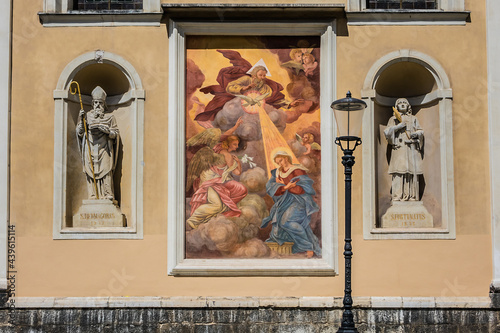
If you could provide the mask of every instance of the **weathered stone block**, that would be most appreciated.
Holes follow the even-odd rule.
[[[357,323],[368,323],[368,315],[369,311],[361,311],[357,309],[354,309],[353,311],[354,321]],[[340,320],[342,316],[342,312],[343,311],[339,310],[340,316],[339,315]]]
[[[144,310],[142,309],[118,309],[116,313],[115,321],[119,324],[125,324],[137,326],[141,325],[143,322],[143,314]]]
[[[333,325],[337,325],[340,326],[342,315],[342,310],[340,309],[337,309],[333,310],[328,310],[327,315],[327,322]]]
[[[323,323],[327,322],[327,312],[323,310],[317,309],[302,309],[304,310],[300,310],[300,315],[303,319],[301,320],[304,322],[318,323]]]
[[[272,322],[272,318],[274,317],[274,310],[270,308],[261,308],[257,310],[252,312],[249,317],[248,320],[251,322],[268,323]]]
[[[266,323],[267,324],[257,323],[248,323],[247,328],[247,330],[238,330],[237,332],[259,333],[267,333],[271,332],[270,327],[270,325]]]
[[[310,325],[304,324],[280,324],[272,327],[271,332],[284,333],[315,333],[313,326],[314,325],[308,324]]]
[[[168,323],[170,324],[161,324],[159,333],[194,333],[194,326],[190,324],[172,323]]]
[[[339,326],[328,324],[324,324],[320,325],[316,325],[315,328],[315,332],[322,333],[335,333],[338,331],[340,324]],[[358,330],[360,329],[357,330],[360,332],[362,332]]]
[[[9,323],[18,326],[37,326],[40,319],[39,314],[37,310],[23,310],[17,309],[12,312],[12,316],[9,319]],[[51,316],[53,316],[53,320],[49,323],[54,324],[56,313],[55,311],[51,311]]]
[[[236,319],[237,323],[252,323],[254,322],[253,318],[258,318],[259,309],[257,308],[249,308],[238,311],[236,311]]]
[[[381,332],[388,333],[405,333],[404,328],[402,325],[378,325],[384,330]]]
[[[458,333],[459,331],[458,325],[446,324],[442,324],[440,325],[411,325],[411,333]]]
[[[233,326],[232,324],[198,324],[194,326],[194,333],[234,333]]]
[[[112,325],[114,321],[115,311],[110,309],[87,309],[85,310],[81,310],[80,319],[80,326],[89,326],[108,325]]]
[[[273,322],[278,323],[283,323],[302,322],[304,319],[303,314],[302,316],[301,310],[295,309],[277,309],[279,310],[275,310],[272,323]]]
[[[77,327],[70,325],[71,326],[59,325],[46,325],[46,326],[25,331],[31,333],[39,333],[37,332],[43,333],[47,332],[54,333],[63,333],[76,332],[81,333],[79,332]],[[98,332],[100,331],[95,331]]]
[[[460,316],[460,320],[459,324],[462,326],[474,326],[483,324],[489,322],[489,313],[487,312],[482,311],[478,311],[475,313],[471,312],[473,311],[462,310]]]
[[[193,323],[209,323],[214,322],[214,317],[213,312],[215,312],[211,309],[193,309],[192,312]]]
[[[172,310],[172,322],[177,323],[189,322],[193,322],[193,310],[191,309],[176,309]]]
[[[122,325],[118,324],[113,327],[114,328],[114,332],[123,333],[140,333],[151,332],[147,330],[148,328],[147,326],[139,325],[140,326],[134,325]]]
[[[398,325],[403,323],[402,318],[402,312],[399,310],[395,310],[375,309],[377,310],[372,310],[374,314],[374,319],[375,323],[383,323],[387,325]]]
[[[64,325],[72,325],[77,326],[80,322],[81,310],[77,309],[60,309],[59,311],[58,309],[56,316],[57,324],[59,325],[63,324]]]
[[[493,308],[500,309],[500,293],[498,292],[494,292],[496,293],[491,293],[489,294],[491,301],[491,305]]]
[[[214,312],[214,322],[217,323],[236,323],[237,321],[237,312],[241,311],[242,310],[228,309],[218,309],[218,310]]]
[[[144,325],[157,325],[160,323],[169,322],[169,318],[168,314],[171,313],[164,309],[156,308],[146,308],[148,309],[144,309],[142,318],[143,320]]]
[[[484,325],[467,326],[463,327],[459,327],[459,332],[478,333],[488,333],[492,332],[490,329],[489,325],[485,323],[482,324]]]
[[[367,324],[363,324],[363,323],[361,324],[356,324],[356,327],[359,333],[364,333],[373,332],[369,327]],[[336,329],[338,329],[337,326]],[[337,330],[333,331],[336,332],[336,331]],[[340,324],[339,325],[340,327]]]
[[[449,312],[452,310],[444,310],[446,311],[435,309],[427,309],[419,313],[422,315],[421,320],[421,324],[428,325],[434,325],[446,323],[450,323],[451,324],[456,323],[457,318],[454,318],[454,314]]]

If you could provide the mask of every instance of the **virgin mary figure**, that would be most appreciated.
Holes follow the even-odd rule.
[[[272,156],[273,160],[278,168],[271,170],[271,177],[266,185],[266,192],[274,199],[274,204],[270,211],[270,215],[262,221],[261,228],[265,228],[271,221],[272,227],[270,235],[266,242],[275,242],[281,245],[286,242],[293,242],[292,253],[300,253],[305,252],[308,258],[321,255],[321,250],[318,238],[312,231],[310,224],[312,214],[319,211],[319,208],[312,196],[316,194],[313,188],[313,181],[306,173],[307,169],[301,165],[293,164],[291,155],[285,151],[278,151]]]

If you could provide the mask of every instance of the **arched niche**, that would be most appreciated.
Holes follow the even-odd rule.
[[[365,239],[444,239],[455,238],[454,188],[453,173],[452,107],[452,91],[448,77],[440,64],[428,55],[412,50],[400,50],[388,54],[377,61],[371,68],[366,77],[361,95],[367,104],[363,122],[363,177],[364,235]],[[391,205],[391,177],[388,173],[390,150],[383,132],[393,114],[392,108],[398,98],[407,98],[424,132],[423,165],[423,176],[419,176],[421,200],[433,218],[432,225],[418,228],[410,221],[389,227],[382,225],[382,216]]]
[[[142,238],[142,197],[143,127],[145,93],[139,76],[133,66],[120,56],[99,50],[81,55],[68,64],[60,75],[54,94],[55,105],[54,168],[54,239],[101,239],[124,238]],[[70,88],[72,81],[79,82],[83,107],[88,112],[92,100],[91,93],[96,86],[101,86],[107,93],[106,101],[109,112],[114,115],[120,132],[117,166],[114,175],[114,187],[115,197],[125,218],[124,227],[73,227],[72,218],[87,197],[87,188],[75,131],[80,105],[78,94],[72,94],[70,90],[74,90],[74,85]]]

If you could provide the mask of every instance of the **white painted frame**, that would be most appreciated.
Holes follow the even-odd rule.
[[[448,77],[442,66],[433,58],[423,53],[414,50],[402,49],[388,54],[376,61],[367,74],[361,94],[362,99],[368,104],[363,119],[363,227],[364,239],[456,239],[455,220],[454,179],[453,155],[452,116],[452,91]],[[375,89],[376,82],[385,69],[391,65],[402,61],[413,62],[421,65],[431,73],[437,83],[437,89],[425,96],[420,96],[408,99],[411,105],[420,105],[438,101],[439,112],[440,142],[442,221],[442,228],[376,228],[376,181],[375,166],[376,162],[374,132],[374,112],[375,100],[379,104],[387,106],[393,106],[397,98],[390,98],[377,95]]]
[[[108,105],[116,105],[131,102],[131,109],[132,139],[133,145],[132,149],[131,196],[131,216],[126,217],[131,226],[123,227],[91,228],[73,228],[65,227],[66,213],[66,176],[67,158],[66,154],[67,148],[67,120],[68,114],[67,101],[72,101],[78,103],[78,97],[69,94],[69,85],[77,73],[86,66],[96,63],[96,51],[84,54],[71,61],[65,68],[61,74],[54,92],[55,107],[54,122],[54,202],[53,239],[143,239],[143,163],[144,117],[144,107],[145,95],[139,75],[130,63],[118,55],[108,52],[98,51],[103,53],[102,62],[116,67],[125,75],[129,82],[130,90],[122,96],[107,98]],[[91,96],[82,96],[83,103],[89,105],[91,101]]]
[[[330,109],[331,102],[336,99],[336,42],[335,21],[327,23],[259,23],[254,22],[224,23],[179,22],[169,21],[169,88],[168,185],[168,275],[202,276],[271,275],[336,275],[338,271],[338,224],[337,183],[337,156],[334,141],[336,135],[333,114]],[[187,35],[259,35],[305,36],[312,35],[321,36],[321,95],[320,99],[321,119],[322,154],[322,259],[208,259],[185,259],[185,153],[185,91],[184,87],[185,77],[185,39]]]
[[[500,177],[497,172],[500,170],[500,134],[497,129],[500,128],[500,115],[498,111],[498,105],[500,105],[500,61],[500,41],[497,36],[500,32],[500,2],[497,0],[486,0],[487,10],[486,9],[487,36],[488,79],[488,112],[490,160],[491,196],[492,249],[493,269],[492,283],[493,291],[497,293],[500,291]]]

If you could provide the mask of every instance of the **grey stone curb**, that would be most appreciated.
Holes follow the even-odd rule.
[[[42,297],[18,297],[13,299],[15,308],[271,308],[342,308],[343,297],[282,297],[278,298],[238,297],[204,297],[175,296],[171,297]],[[378,308],[383,309],[416,308],[492,308],[492,303],[490,297],[353,297],[353,307],[358,308]]]

